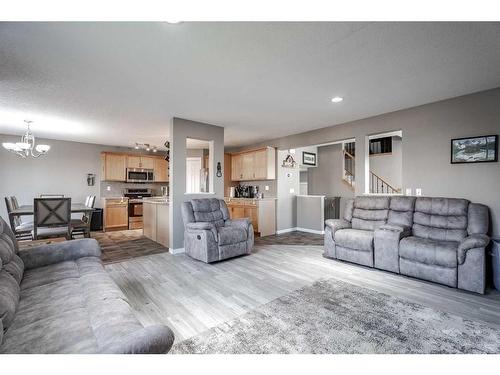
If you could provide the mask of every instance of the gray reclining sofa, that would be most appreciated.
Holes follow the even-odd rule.
[[[213,198],[207,199],[194,199],[189,202],[184,202],[182,206],[182,215],[185,228],[184,237],[184,247],[187,255],[195,259],[208,263],[222,260],[245,254],[250,254],[254,243],[254,230],[249,218],[236,219],[230,219],[228,209],[224,200]]]
[[[0,216],[0,353],[167,353],[175,340],[172,332],[167,326],[157,325],[144,328],[136,318],[124,295],[104,269],[100,257],[101,252],[98,243],[92,239],[82,239],[40,246],[19,252],[17,240],[5,221]]]
[[[343,219],[339,220],[326,220],[325,225],[325,257],[356,263],[479,293],[485,293],[485,249],[490,240],[487,235],[489,224],[489,212],[486,206],[470,202],[464,199],[419,197],[372,197],[362,196],[347,201]]]

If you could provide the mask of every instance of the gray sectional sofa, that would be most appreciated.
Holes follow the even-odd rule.
[[[347,261],[430,281],[478,293],[485,293],[485,249],[491,239],[487,235],[489,224],[489,212],[486,206],[470,202],[466,199],[390,196],[362,196],[347,201],[343,219],[339,220],[326,220],[325,225],[325,257]]]
[[[175,340],[172,332],[167,326],[157,325],[144,328],[136,318],[124,295],[104,269],[100,257],[101,252],[98,243],[92,239],[81,239],[48,245],[44,245],[19,252],[17,240],[5,221],[0,216],[0,353],[167,353]]]
[[[208,263],[214,262],[246,254],[250,254],[254,243],[254,230],[249,218],[235,219],[230,219],[228,209],[224,199],[208,198],[206,199],[193,199],[188,202],[184,202],[182,206],[182,215],[185,228],[184,237],[184,245],[186,254],[195,259]]]

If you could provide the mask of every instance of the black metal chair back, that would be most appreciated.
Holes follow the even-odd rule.
[[[37,229],[41,227],[67,227],[67,238],[71,238],[71,198],[34,198],[34,238],[37,239]]]

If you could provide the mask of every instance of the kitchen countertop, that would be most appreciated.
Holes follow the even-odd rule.
[[[169,205],[169,198],[167,197],[146,197],[148,198],[143,198],[143,203],[153,204],[162,205]]]
[[[257,201],[275,200],[278,198],[274,197],[254,198],[247,198],[241,197],[236,198],[224,197],[225,200],[240,200]]]

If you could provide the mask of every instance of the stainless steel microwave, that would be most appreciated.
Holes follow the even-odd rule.
[[[154,171],[151,169],[129,168],[125,171],[127,171],[127,182],[141,182],[145,183],[150,182],[154,182]]]

